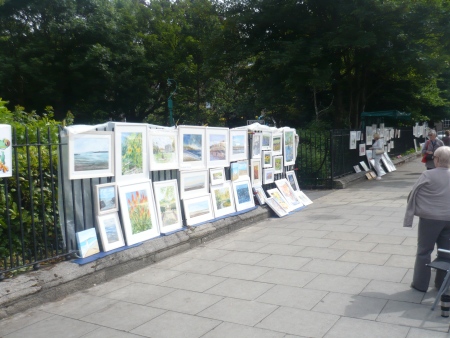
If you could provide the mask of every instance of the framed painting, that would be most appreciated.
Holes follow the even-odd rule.
[[[251,159],[251,180],[252,186],[261,186],[262,182],[262,173],[261,160],[259,159]]]
[[[263,168],[268,168],[272,167],[272,151],[263,151]]]
[[[178,159],[179,159],[178,150],[178,131],[171,129],[148,129],[148,137],[149,159],[150,171],[168,170],[177,169],[179,168]]]
[[[272,188],[274,189],[269,189],[267,190],[267,194],[271,197],[287,212],[294,210],[293,206],[290,205],[286,200],[278,189],[279,188]]]
[[[295,146],[294,142],[295,138],[295,130],[290,128],[285,128],[283,131],[283,148],[284,162],[284,166],[294,165],[295,163],[296,158],[295,153]]]
[[[366,145],[372,145],[373,133],[374,133],[372,129],[372,126],[366,126]]]
[[[237,162],[232,162],[230,165],[230,173],[231,181],[237,181],[239,178],[239,163]]]
[[[272,136],[272,155],[282,155],[282,142],[283,134],[281,133],[273,133]]]
[[[0,124],[0,178],[5,177],[12,177],[12,143],[11,145],[12,137],[12,129],[11,125],[4,124]]]
[[[283,156],[273,156],[273,160],[274,174],[279,174],[283,172]],[[273,152],[272,153],[273,155]]]
[[[179,163],[180,169],[201,169],[206,168],[206,154],[205,127],[189,126],[178,126],[179,138],[179,143],[180,147],[179,156]]]
[[[224,168],[222,167],[220,168],[212,168],[208,171],[210,171],[210,185],[214,185],[223,184],[225,181],[225,175]]]
[[[279,179],[281,180],[276,180],[275,183],[278,188],[287,201],[295,208],[297,208],[303,206],[303,205],[297,197],[294,190],[292,188],[289,183],[286,179]]]
[[[268,150],[272,151],[272,132],[270,131],[264,131],[263,130],[261,139],[262,141],[261,150]]]
[[[95,228],[91,228],[86,230],[82,231],[76,233],[76,237],[79,250],[79,253],[82,258],[88,257],[100,252],[97,236]]]
[[[180,198],[182,199],[195,197],[204,195],[209,193],[208,170],[203,168],[202,170],[180,171]]]
[[[350,142],[349,149],[356,149],[357,139],[357,132],[355,131],[350,131]]]
[[[177,179],[154,182],[153,183],[158,219],[161,233],[165,233],[181,229],[183,225],[182,221]]]
[[[116,165],[115,176],[116,182],[123,182],[128,180],[141,181],[145,180],[149,178],[148,162],[147,155],[148,155],[147,148],[147,125],[141,124],[116,123],[114,126],[115,142],[116,153],[115,160]]]
[[[296,171],[289,171],[287,172],[286,173],[286,180],[287,180],[294,191],[295,192],[300,191],[300,190],[297,178],[295,172]]]
[[[356,165],[352,167],[354,168],[354,169],[356,173],[362,172],[361,171],[361,170],[359,166],[360,165]]]
[[[297,196],[304,205],[309,205],[313,203],[312,200],[309,199],[303,191],[298,191],[297,194]]]
[[[265,168],[267,169],[263,169],[263,184],[269,184],[274,182],[274,169],[272,168]]]
[[[288,212],[282,208],[274,198],[267,198],[266,201],[267,204],[276,215],[280,217],[284,217],[284,216],[288,215]]]
[[[160,232],[157,221],[157,212],[156,214],[153,192],[151,185],[151,180],[147,180],[140,182],[120,185],[118,186],[120,203],[124,232],[127,245],[131,245],[159,236]]]
[[[248,160],[242,160],[237,162],[239,166],[239,176],[240,180],[242,178],[244,179],[249,177],[248,170]]]
[[[220,128],[206,127],[206,147],[207,149],[206,154],[207,166],[208,168],[221,166],[224,167],[229,167],[229,128]]]
[[[255,206],[250,181],[250,179],[246,179],[241,181],[233,182],[233,189],[235,202],[237,211],[241,211]]]
[[[366,152],[366,144],[364,143],[360,143],[359,146],[359,156],[365,156]]]
[[[261,158],[261,150],[262,152],[261,146],[261,142],[262,134],[257,132],[256,132],[252,134],[252,145],[251,158],[254,159]]]
[[[103,250],[105,252],[119,248],[124,246],[125,244],[121,228],[121,226],[117,211],[109,214],[102,215],[98,215],[97,218],[98,230],[99,232]]]
[[[368,171],[369,169],[367,165],[364,161],[361,161],[360,164],[364,171]]]
[[[219,217],[227,215],[236,212],[233,196],[231,181],[227,181],[220,185],[211,186],[211,191],[212,203],[215,217]]]
[[[266,195],[262,187],[260,186],[255,186],[257,187],[253,187],[253,191],[260,205],[264,205],[266,203],[266,199],[267,199]]]
[[[248,141],[247,130],[229,129],[230,145],[229,149],[230,151],[229,161],[235,161],[248,159]]]
[[[105,131],[101,132],[97,132],[79,133],[80,134],[69,133],[68,149],[69,153],[69,180],[102,177],[109,177],[114,176],[114,144],[113,133]],[[0,154],[0,162],[1,160],[1,152]]]
[[[116,183],[108,183],[104,184],[99,184],[95,186],[94,193],[94,202],[96,214],[99,215],[118,211],[119,207],[118,202],[117,187]]]
[[[210,194],[206,195],[187,199],[183,200],[185,217],[187,225],[194,225],[212,220],[214,217]]]

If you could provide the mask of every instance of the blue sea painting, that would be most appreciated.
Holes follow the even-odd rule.
[[[202,215],[207,214],[210,212],[209,204],[208,201],[197,201],[199,202],[190,203],[188,207],[190,218],[193,218],[198,217]]]
[[[99,201],[100,211],[104,211],[115,208],[116,206],[116,190],[114,186],[111,186],[107,187],[103,187],[99,189]]]
[[[111,142],[109,138],[93,137],[84,137],[80,138],[75,138],[73,147],[74,157],[74,171],[81,171],[104,170],[110,169],[109,168],[110,148]]]
[[[245,136],[243,135],[236,135],[232,136],[232,150],[233,154],[243,154],[245,151]]]
[[[104,227],[107,238],[108,243],[111,244],[119,241],[119,238],[117,226],[115,219],[115,217],[110,217],[112,218],[106,219],[104,221]]]
[[[185,162],[198,161],[202,161],[202,135],[198,134],[187,134],[183,135],[183,161]]]
[[[184,180],[184,191],[190,191],[194,190],[203,189],[206,187],[205,177],[202,175],[198,175],[200,176],[196,176],[186,177]]]
[[[76,233],[77,240],[81,257],[86,257],[90,256],[99,252],[99,247],[96,234],[95,228],[92,228]]]
[[[246,203],[250,201],[250,197],[248,187],[249,186],[245,183],[246,184],[241,184],[236,186],[236,190],[239,204],[241,204]]]

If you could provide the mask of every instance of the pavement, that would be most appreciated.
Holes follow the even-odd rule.
[[[207,338],[272,337],[276,338],[313,337],[431,337],[435,338],[448,337],[450,319],[441,317],[440,308],[430,311],[437,292],[431,285],[426,294],[410,288],[417,241],[417,217],[412,229],[402,227],[406,198],[412,186],[425,167],[418,159],[398,167],[396,171],[389,173],[380,181],[371,180],[353,184],[347,189],[324,192],[307,192],[314,204],[283,218],[271,218],[224,236],[188,251],[100,285],[94,285],[56,302],[43,304],[0,321],[0,338],[77,337],[91,338],[98,337],[166,337]]]

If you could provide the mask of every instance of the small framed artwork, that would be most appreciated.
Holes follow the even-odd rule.
[[[250,181],[251,180],[247,178],[247,179],[240,181],[233,182],[233,189],[235,202],[237,211],[241,211],[255,206]]]
[[[248,158],[248,141],[247,130],[235,129],[229,129],[230,145],[230,156],[229,160],[232,161],[244,160]]]
[[[232,189],[231,181],[227,181],[220,185],[211,186],[211,193],[212,201],[214,212],[214,217],[219,217],[227,215],[236,212],[235,206]]]
[[[203,170],[180,171],[180,198],[182,199],[195,197],[204,195],[210,192],[209,191],[208,170],[202,169]]]
[[[206,156],[205,127],[189,126],[179,126],[178,128],[180,149],[179,154],[179,163],[180,169],[201,169],[206,168]]]
[[[12,137],[12,129],[11,125],[4,124],[0,124],[0,145],[1,143],[0,152],[0,178],[7,177],[12,177],[12,143],[11,145]],[[113,164],[113,161],[110,162]],[[110,166],[113,168],[113,165]]]
[[[303,205],[297,197],[294,190],[292,188],[289,183],[286,179],[279,179],[281,180],[276,180],[275,183],[278,188],[288,202],[289,203],[295,208],[297,208],[303,206]]]
[[[179,157],[178,152],[178,131],[171,129],[148,129],[148,141],[150,165],[150,171],[168,170],[177,169],[179,168],[178,161]]]
[[[273,156],[273,160],[274,174],[279,174],[283,172],[283,156]],[[273,152],[272,153],[273,155]]]
[[[279,188],[275,188],[267,190],[268,195],[274,199],[286,212],[289,212],[295,209],[290,205],[286,200],[278,189]]]
[[[237,162],[239,166],[239,178],[244,178],[244,179],[249,177],[248,170],[248,160],[242,160]]]
[[[95,228],[91,228],[86,230],[82,231],[76,233],[76,237],[80,255],[83,258],[91,256],[100,252],[99,246],[98,242]]]
[[[365,170],[363,171],[368,171],[369,169],[367,165],[364,161],[361,161],[360,163],[361,167]]]
[[[153,193],[151,186],[151,180],[147,180],[140,182],[120,185],[118,186],[120,203],[124,232],[127,245],[131,245],[159,236],[160,232],[158,225]]]
[[[261,150],[268,150],[272,151],[272,132],[270,131],[263,131],[262,134],[262,143]]]
[[[105,252],[119,248],[124,246],[125,244],[121,228],[121,226],[117,211],[109,214],[101,215],[97,215],[97,220],[98,228],[103,249]]]
[[[166,233],[177,230],[182,228],[183,224],[182,223],[181,211],[179,197],[177,179],[163,181],[153,182],[154,191],[159,224],[161,233]]]
[[[263,168],[268,168],[272,167],[272,151],[263,151]]]
[[[366,126],[366,145],[372,145],[373,133],[372,126]]]
[[[366,144],[364,143],[360,143],[359,146],[359,156],[365,156],[366,152]]]
[[[262,148],[261,150],[262,134],[260,133],[256,132],[252,134],[252,145],[251,158],[254,159],[261,158],[261,154]]]
[[[361,131],[356,131],[356,140],[359,141],[361,140]]]
[[[312,204],[314,202],[310,199],[309,199],[303,191],[298,191],[297,194],[297,196],[300,200],[305,206],[308,205]]]
[[[251,180],[252,186],[261,186],[262,182],[262,175],[261,160],[259,159],[251,159]]]
[[[184,211],[187,225],[194,225],[212,220],[214,217],[210,194],[207,195],[186,199],[183,200],[184,207]]]
[[[357,132],[355,131],[350,131],[350,142],[349,149],[356,149],[357,139]]]
[[[115,172],[114,167],[114,140],[112,132],[104,131],[100,132],[92,132],[75,134],[69,132],[68,150],[69,152],[69,180],[102,177],[109,177],[114,176]]]
[[[265,168],[267,169],[263,169],[263,184],[269,184],[274,182],[274,169],[272,168]]]
[[[296,157],[294,151],[295,153],[295,146],[294,142],[295,138],[295,130],[290,128],[285,128],[283,132],[283,144],[284,152],[283,150],[284,160],[284,166],[288,166],[296,164],[295,163]]]
[[[262,205],[266,203],[266,199],[267,199],[266,195],[262,187],[260,186],[255,186],[257,187],[253,187],[253,191],[260,205]]]
[[[208,168],[221,166],[224,167],[229,167],[229,128],[206,127],[206,159]]]
[[[290,171],[286,172],[286,178],[290,185],[294,191],[295,192],[301,191],[300,190],[300,189],[297,178],[295,172],[296,171]]]
[[[214,185],[223,184],[225,181],[225,175],[224,168],[222,167],[220,168],[212,168],[208,171],[210,171],[210,185]]]
[[[147,143],[147,125],[143,124],[114,123],[115,147],[116,151],[115,162],[116,163],[115,178],[116,182],[123,182],[132,180],[136,181],[139,180],[141,181],[149,178]]]
[[[272,136],[272,154],[273,156],[278,155],[282,155],[282,142],[283,134],[281,133],[273,133]]]
[[[230,171],[231,181],[237,181],[239,178],[239,163],[237,162],[234,162],[230,163]]]
[[[359,166],[360,165],[356,165],[352,167],[354,168],[354,169],[356,173],[362,172],[361,171],[361,170]]]
[[[94,201],[96,213],[98,215],[106,214],[107,213],[114,212],[118,211],[118,202],[117,187],[116,183],[108,183],[104,184],[99,184],[95,186],[94,193]]]
[[[282,217],[288,215],[288,212],[282,208],[274,198],[267,198],[266,201],[270,208],[274,211],[277,216]]]

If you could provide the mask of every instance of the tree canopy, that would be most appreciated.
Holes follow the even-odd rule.
[[[410,112],[419,120],[421,115],[436,121],[449,116],[450,43],[446,37],[450,35],[450,2],[442,0],[185,0],[0,0],[0,96],[12,106],[20,105],[41,112],[51,104],[58,120],[71,111],[77,123],[96,123],[113,119],[168,125],[167,99],[174,90],[174,118],[179,124],[242,125],[247,120],[262,116],[279,124],[300,127],[314,121],[323,121],[338,127],[358,128],[362,111],[397,110]]]

